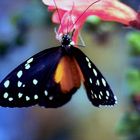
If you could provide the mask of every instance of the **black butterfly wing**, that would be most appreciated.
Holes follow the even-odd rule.
[[[105,79],[100,72],[96,67],[91,61],[82,51],[75,47],[73,47],[72,50],[72,52],[76,59],[78,63],[84,77],[84,83],[87,93],[89,99],[92,103],[92,104],[96,106],[103,105],[113,105],[118,102],[115,100],[117,100],[112,91],[110,87]]]
[[[54,47],[56,48],[47,49],[33,56],[26,61],[20,65],[7,76],[0,84],[0,106],[7,107],[24,107],[31,106],[37,104],[41,106],[50,107],[50,108],[62,106],[64,104],[69,101],[72,95],[76,90],[72,89],[69,94],[63,94],[60,88],[59,84],[55,83],[54,78],[54,73],[58,64],[60,60],[63,56],[64,54],[61,48],[62,47]]]

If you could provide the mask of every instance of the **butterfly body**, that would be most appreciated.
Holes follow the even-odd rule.
[[[0,84],[0,106],[9,107],[25,107],[32,106],[37,104],[41,106],[45,106],[47,108],[52,108],[59,107],[63,105],[69,101],[74,94],[83,82],[89,99],[93,105],[97,106],[102,105],[114,105],[116,102],[116,98],[113,94],[108,84],[102,75],[96,67],[84,53],[79,49],[75,47],[73,43],[69,34],[62,35],[61,46],[56,47],[45,50],[33,56],[20,65],[7,76]]]

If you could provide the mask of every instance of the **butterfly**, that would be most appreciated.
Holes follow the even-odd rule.
[[[50,48],[40,52],[35,55],[31,57],[20,65],[9,74],[0,84],[0,106],[7,107],[27,107],[32,106],[38,104],[39,106],[43,106],[47,108],[54,108],[59,107],[63,105],[69,101],[74,93],[79,89],[83,82],[87,95],[87,96],[90,101],[94,106],[107,105],[113,105],[117,103],[117,100],[107,82],[100,72],[92,62],[79,48],[75,47],[74,43],[73,43],[71,35],[68,33],[63,35],[61,41],[61,45],[57,47]]]

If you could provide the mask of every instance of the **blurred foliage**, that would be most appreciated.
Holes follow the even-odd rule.
[[[135,32],[131,32],[127,34],[127,39],[130,46],[130,53],[133,55],[140,55],[140,32],[136,31]]]
[[[17,31],[17,35],[15,37],[14,43],[15,42],[14,44],[18,46],[21,46],[25,44],[26,40],[26,34],[27,34],[30,27],[27,20],[23,17],[21,16],[23,15],[17,15],[12,17],[12,22],[16,27]]]
[[[140,70],[134,69],[132,69],[128,71],[127,76],[127,80],[130,88],[132,92],[140,92]]]
[[[11,28],[15,28],[15,33],[13,38],[9,41],[7,36],[4,41],[2,40],[0,40],[0,55],[5,55],[8,51],[10,49],[14,47],[21,47],[25,46],[25,45],[27,41],[27,36],[30,32],[30,30],[42,27],[43,26],[49,25],[50,27],[51,20],[51,16],[50,12],[47,12],[47,9],[45,5],[40,1],[36,0],[31,0],[28,5],[24,6],[24,8],[17,12],[18,11],[10,13],[10,19],[9,24],[12,24]]]
[[[134,93],[131,95],[130,99],[133,106],[133,107],[136,111],[140,113],[140,92],[136,92],[136,93]],[[139,114],[140,115],[140,114]],[[139,117],[140,117],[140,116]]]
[[[28,24],[28,25],[33,26],[35,27],[44,25],[45,24],[49,22],[47,21],[51,21],[49,17],[48,19],[49,15],[49,12],[47,12],[47,8],[46,7],[42,2],[43,1],[33,0],[32,0],[29,5],[28,5],[23,9],[20,11],[19,16],[20,14],[23,18]]]
[[[123,116],[120,120],[117,125],[117,129],[116,129],[118,134],[122,136],[126,136],[126,139],[129,140],[140,140],[140,69],[135,68],[131,68],[133,69],[128,70],[126,78],[127,78],[127,80],[129,88],[129,106],[130,110],[125,112]],[[136,56],[140,55],[140,32],[136,31],[132,31],[134,32],[129,32],[126,37],[129,45],[130,45],[130,53],[132,56]],[[138,60],[136,63],[139,65],[139,64]],[[134,67],[133,63],[131,66],[132,67]]]
[[[136,135],[138,139],[136,140],[139,140],[140,138],[140,114],[137,112],[129,111],[131,112],[126,112],[122,117],[119,122],[116,128],[116,130],[119,135],[128,135],[129,138],[130,136],[133,140],[133,137],[136,137]]]
[[[86,30],[88,30],[88,32],[92,33],[93,37],[94,37],[96,42],[100,44],[103,44],[108,43],[109,40],[111,36],[111,32],[112,34],[115,29],[114,27],[116,27],[113,25],[117,25],[112,22],[106,22],[102,21],[99,17],[95,16],[90,16],[87,20],[86,24],[85,25]]]
[[[88,17],[86,22],[93,25],[97,25],[97,26],[101,23],[101,19],[99,17],[95,16],[90,16]]]
[[[22,19],[22,16],[18,16],[18,17],[13,16],[12,20],[11,21],[12,24],[13,22],[16,28],[16,32],[13,38],[9,41],[8,38],[3,41],[4,40],[0,40],[0,55],[5,55],[8,51],[10,49],[14,47],[16,47],[23,46],[26,42],[26,35],[28,32],[29,27],[28,26],[26,23],[26,21]]]
[[[4,41],[0,41],[0,55],[4,55],[7,51],[9,44],[8,43]]]

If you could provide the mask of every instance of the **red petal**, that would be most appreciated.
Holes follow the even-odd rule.
[[[130,26],[134,27],[135,28],[140,29],[140,12],[138,12],[136,20],[133,20],[129,22]]]
[[[99,17],[103,20],[108,21],[115,21],[129,26],[130,25],[137,28],[140,28],[140,17],[139,19],[140,14],[139,14],[131,8],[121,2],[117,0],[101,0],[95,3],[94,2],[98,0],[73,0],[75,1],[69,0],[55,0],[56,2],[57,7],[61,16],[61,25],[59,28],[58,33],[66,33],[73,30],[74,27],[76,31],[74,35],[74,39],[75,41],[78,37],[77,38],[78,33],[85,21],[87,17],[91,15],[95,15]],[[53,0],[43,0],[43,1],[45,4],[53,7],[54,6],[55,8],[55,4]],[[60,22],[58,18],[58,14],[55,13],[53,16],[53,21],[60,23]],[[93,4],[84,14],[83,13],[87,7],[89,7],[90,4]],[[76,21],[76,23],[73,27],[73,25],[75,22]],[[78,19],[79,17],[79,20],[77,22],[76,20]]]
[[[59,10],[59,14],[58,15],[58,11],[56,11],[53,13],[52,20],[54,23],[60,23],[62,21],[62,17],[63,17],[66,11],[62,10]]]
[[[81,11],[81,14],[90,4],[94,3],[89,9],[88,12],[90,12],[90,15],[96,15],[99,16],[99,17],[104,20],[107,20],[107,21],[117,21],[117,22],[120,22],[120,23],[127,24],[128,25],[129,22],[136,19],[136,15],[137,15],[136,11],[133,10],[133,9],[119,1],[118,0],[101,0],[95,3],[94,2],[98,0],[74,0],[74,1],[70,0],[68,1],[68,0],[55,0],[56,2],[58,9],[63,9],[63,10],[66,10],[68,11],[71,10],[74,4],[76,10],[78,10]],[[50,6],[50,5],[55,7],[54,1],[53,0],[43,0],[43,1],[45,4]]]
[[[86,19],[86,16],[81,17],[79,20],[77,20],[81,14],[81,13],[75,10],[73,11],[65,12],[64,16],[62,17],[61,26],[59,26],[58,32],[59,34],[63,33],[61,34],[66,34],[73,31],[74,30],[75,30],[73,36],[73,41],[76,43],[78,40],[78,36],[79,32],[82,27],[82,26],[84,23]]]
[[[103,0],[99,2],[100,4],[100,6],[94,7],[93,5],[92,12],[92,13],[98,16],[103,20],[110,21],[114,21],[122,23],[128,25],[129,23],[129,21],[136,19],[136,16],[137,14],[133,9],[122,3],[117,0]]]

